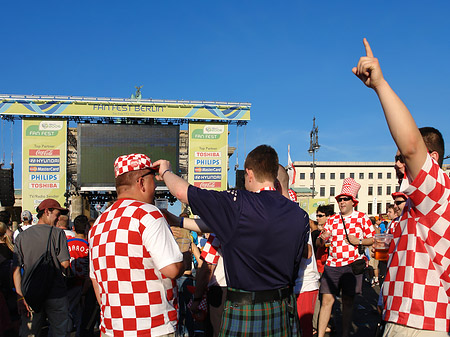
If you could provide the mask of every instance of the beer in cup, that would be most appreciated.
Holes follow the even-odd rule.
[[[390,243],[393,238],[393,234],[382,233],[380,234],[375,234],[373,247],[375,250],[375,259],[378,260],[383,261],[387,261],[389,256],[389,249]]]

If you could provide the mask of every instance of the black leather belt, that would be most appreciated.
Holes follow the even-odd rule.
[[[280,301],[289,297],[292,293],[292,289],[288,287],[280,288],[281,289],[263,291],[249,292],[235,292],[232,288],[228,288],[227,293],[227,300],[231,301],[234,305],[249,305],[258,303],[269,302]]]

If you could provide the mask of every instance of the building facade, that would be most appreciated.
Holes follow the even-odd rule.
[[[361,186],[358,196],[359,203],[357,209],[365,213],[369,216],[383,214],[387,212],[387,205],[394,203],[391,194],[399,189],[398,181],[396,176],[393,162],[316,162],[314,170],[314,197],[318,199],[329,198],[329,203],[335,205],[334,210],[338,211],[337,203],[334,197],[340,193],[344,179],[350,177],[356,180]],[[295,182],[292,188],[296,191],[304,191],[310,189],[312,198],[313,176],[313,168],[311,162],[301,161],[295,161],[294,164],[296,172]]]

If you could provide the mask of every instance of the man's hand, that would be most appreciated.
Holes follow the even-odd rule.
[[[366,56],[361,57],[359,61],[357,66],[352,69],[352,71],[366,86],[370,88],[375,89],[384,82],[384,78],[377,58],[374,57],[370,46],[365,37],[363,40],[366,52]]]
[[[164,173],[167,171],[171,171],[171,165],[169,161],[161,159],[153,163],[152,164],[152,168],[159,171],[158,172],[159,174],[155,176],[156,180],[163,181],[164,179]]]
[[[18,313],[21,315],[25,315],[25,313],[27,317],[30,317],[32,311],[31,309],[26,302],[24,298],[21,299],[17,301],[17,305]]]
[[[323,230],[320,235],[319,237],[324,241],[328,241],[331,236],[331,232],[330,232]]]

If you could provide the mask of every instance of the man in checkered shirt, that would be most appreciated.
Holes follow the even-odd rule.
[[[361,186],[353,178],[345,178],[341,193],[335,197],[339,207],[340,212],[329,217],[319,238],[323,241],[330,241],[329,254],[321,280],[320,292],[322,299],[318,324],[318,337],[324,337],[331,314],[332,308],[336,297],[342,292],[342,301],[343,305],[342,314],[342,336],[347,337],[350,331],[355,295],[361,293],[363,273],[355,275],[352,269],[352,263],[364,261],[362,256],[358,250],[358,245],[369,246],[373,243],[374,229],[370,220],[367,215],[354,209],[358,202],[356,197]]]
[[[177,314],[173,279],[181,275],[184,270],[183,257],[163,215],[153,204],[155,185],[154,179],[155,173],[151,166],[150,158],[143,154],[132,154],[118,157],[114,164],[118,200],[101,215],[95,222],[89,233],[90,276],[101,308],[101,336],[174,336],[177,320]]]
[[[419,131],[410,112],[384,79],[378,60],[374,58],[369,43],[364,39],[366,56],[360,58],[357,67],[353,68],[353,73],[361,79],[366,86],[375,90],[382,105],[389,128],[406,168],[406,184],[402,183],[402,191],[409,197],[404,208],[399,224],[393,230],[394,239],[391,244],[387,275],[383,287],[384,310],[383,315],[386,325],[384,336],[448,336],[450,329],[450,212],[449,208],[450,190],[450,179],[441,169],[444,152],[444,141],[439,131],[433,128],[423,128]]]

